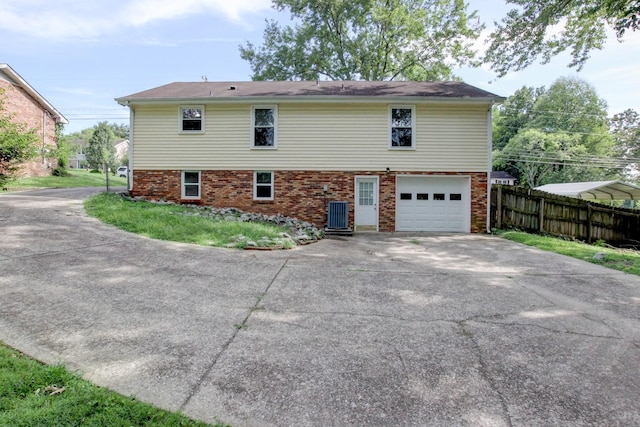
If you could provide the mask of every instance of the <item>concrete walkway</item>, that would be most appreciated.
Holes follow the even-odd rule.
[[[84,215],[78,191],[0,194],[0,340],[48,363],[61,362],[98,384],[210,423],[220,420],[236,426],[453,425],[484,426],[579,425],[640,425],[640,278],[484,235],[362,234],[350,238],[330,239],[294,250],[269,252],[227,250],[151,240],[114,229]]]

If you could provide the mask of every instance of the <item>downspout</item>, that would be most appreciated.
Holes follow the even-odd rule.
[[[46,156],[46,115],[47,111],[43,109],[42,128],[42,156],[43,166],[45,170],[47,169]]]
[[[491,209],[491,181],[492,159],[492,109],[495,101],[492,100],[490,106],[488,110],[487,119],[487,146],[488,150],[487,157],[488,161],[487,172],[487,201],[486,224],[486,232],[491,233],[490,223]]]
[[[133,155],[134,149],[133,151],[134,137],[134,127],[133,129],[135,112],[133,108],[129,106],[130,115],[129,132],[128,162],[128,171],[127,175],[128,181],[128,191],[131,192],[133,188],[133,181],[134,177],[133,172]]]

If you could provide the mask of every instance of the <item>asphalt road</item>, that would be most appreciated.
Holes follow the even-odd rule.
[[[81,206],[82,189],[0,194],[0,340],[47,363],[61,362],[98,384],[207,422],[224,421],[235,426],[420,425],[453,426],[640,425],[640,278],[485,235],[361,234],[348,238],[330,239],[289,251],[239,251],[157,241],[126,233],[87,217]]]

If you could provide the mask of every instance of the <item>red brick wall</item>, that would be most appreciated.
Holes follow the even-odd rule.
[[[23,123],[27,125],[28,129],[36,129],[39,137],[37,143],[40,152],[44,143],[50,150],[56,148],[55,131],[55,120],[45,114],[41,105],[20,87],[15,86],[6,80],[0,79],[0,97],[3,99],[4,113],[13,114],[13,121],[17,123]],[[22,170],[22,174],[26,176],[42,176],[51,174],[52,168],[56,167],[57,159],[48,157],[44,158],[40,154],[39,158],[24,164]],[[43,139],[43,117],[44,119],[45,134]],[[51,168],[47,167],[51,162]]]
[[[281,214],[294,217],[321,226],[325,224],[325,201],[338,200],[350,202],[349,224],[353,226],[354,216],[354,185],[356,176],[375,175],[380,178],[379,211],[379,231],[395,231],[395,206],[396,174],[445,175],[471,176],[471,232],[486,232],[487,196],[487,173],[441,173],[397,172],[386,174],[359,172],[315,171],[274,171],[274,201],[253,201],[253,171],[201,171],[201,199],[197,201],[181,200],[181,171],[155,171],[133,170],[134,186],[132,192],[132,196],[143,196],[150,199],[162,199],[175,202],[196,203],[216,207],[234,207],[245,211],[269,214]],[[324,185],[328,186],[326,200],[323,190]]]

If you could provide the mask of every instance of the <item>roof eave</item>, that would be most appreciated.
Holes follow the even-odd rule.
[[[135,104],[168,104],[187,103],[192,104],[201,103],[263,103],[276,102],[303,103],[312,102],[316,103],[343,102],[361,103],[376,102],[415,103],[427,104],[432,103],[438,104],[445,103],[491,104],[502,103],[507,98],[499,97],[439,97],[417,96],[336,96],[327,95],[319,96],[257,96],[213,97],[208,96],[198,97],[149,98],[144,98],[122,97],[114,100],[124,107]]]
[[[32,97],[46,110],[55,118],[57,123],[68,124],[68,120],[51,104],[31,86],[14,70],[7,64],[0,64],[0,69],[2,69],[13,79],[17,81],[20,87],[24,90]]]

